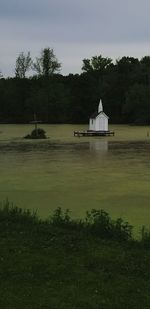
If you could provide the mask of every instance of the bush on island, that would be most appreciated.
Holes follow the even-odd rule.
[[[46,136],[46,132],[41,128],[36,128],[38,129],[35,129],[31,132],[32,133],[27,135],[23,138],[30,139],[46,139],[47,137]]]

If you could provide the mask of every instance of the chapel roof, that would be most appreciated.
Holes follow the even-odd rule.
[[[94,112],[90,117],[90,118],[94,119],[100,114],[98,112]]]
[[[100,112],[94,112],[90,117],[91,119],[95,119],[98,115],[102,114],[106,116],[108,119],[109,117],[102,111]]]

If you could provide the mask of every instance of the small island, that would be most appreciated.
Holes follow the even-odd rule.
[[[45,129],[39,128],[35,129],[31,132],[32,133],[27,135],[23,138],[28,139],[46,139],[47,137],[46,136],[46,132],[43,130]]]
[[[44,129],[40,128],[37,127],[38,123],[41,123],[42,121],[37,120],[37,117],[35,113],[34,115],[34,119],[31,123],[35,125],[34,131],[33,129],[31,133],[32,134],[28,134],[23,138],[28,139],[46,139],[47,137],[46,138],[46,133]]]

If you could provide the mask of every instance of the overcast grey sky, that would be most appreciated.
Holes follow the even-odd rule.
[[[14,76],[14,71],[16,58],[21,51],[25,52],[30,51],[33,58],[39,55],[41,50],[45,47],[49,47],[53,48],[58,59],[62,64],[62,74],[76,73],[80,73],[82,65],[82,59],[102,54],[105,57],[110,57],[113,59],[127,55],[140,58],[146,55],[150,55],[150,0],[0,0],[0,69],[4,76]]]

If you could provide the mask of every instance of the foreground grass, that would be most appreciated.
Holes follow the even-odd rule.
[[[94,211],[88,214],[84,223],[71,220],[67,212],[63,214],[59,208],[50,219],[46,221],[39,220],[35,214],[13,207],[7,203],[0,211],[0,289],[1,293],[0,302],[0,308],[7,309],[18,309],[22,308],[35,309],[89,309],[101,309],[105,308],[109,309],[132,308],[140,309],[149,308],[150,300],[150,253],[149,236],[143,231],[143,240],[138,242],[133,240],[131,236],[131,227],[122,222],[118,223],[112,222],[108,215],[102,211]],[[121,227],[117,228],[121,223]]]

